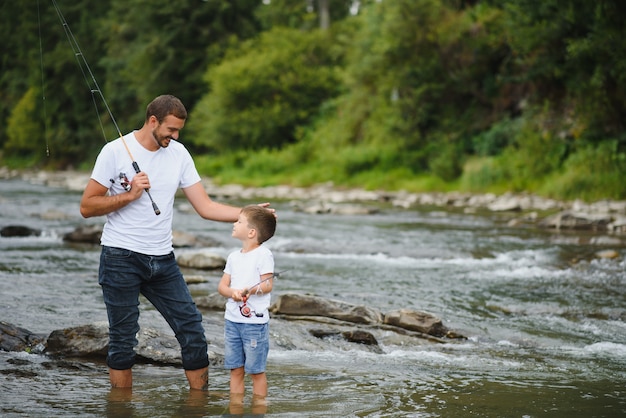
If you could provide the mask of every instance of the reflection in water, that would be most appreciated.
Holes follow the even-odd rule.
[[[134,416],[135,409],[132,402],[132,388],[118,388],[112,387],[108,395],[106,405],[106,417],[130,417]]]
[[[252,402],[252,411],[251,409],[252,414],[257,415],[263,415],[267,412],[268,402],[266,398],[267,397],[261,396],[253,395]]]
[[[217,391],[213,392],[197,390],[189,390],[185,393],[180,392],[180,397],[171,397],[172,393],[159,392],[164,388],[151,388],[149,392],[137,391],[133,393],[133,388],[115,388],[111,387],[106,397],[105,409],[107,417],[116,418],[142,416],[146,415],[147,407],[151,408],[153,416],[161,415],[166,411],[166,415],[172,414],[176,416],[186,417],[227,416],[263,417],[268,411],[268,403],[265,397],[253,396],[248,406],[243,394],[229,394]]]
[[[245,410],[246,412],[244,394],[230,394],[229,408],[229,412],[231,416],[244,416]],[[266,397],[262,396],[254,395],[251,401],[250,414],[246,414],[245,416],[249,416],[260,417],[264,416],[267,412],[267,407],[268,405]]]
[[[209,400],[209,391],[203,390],[196,390],[190,389],[187,397],[184,403],[181,404],[179,416],[186,417],[202,417],[207,415],[207,407]]]

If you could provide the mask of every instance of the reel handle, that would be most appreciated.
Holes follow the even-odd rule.
[[[147,188],[145,189],[144,189],[149,197],[150,200],[155,214],[159,216],[161,212],[160,210],[154,201],[150,193],[148,188]],[[132,161],[132,165],[136,173],[138,173],[141,171],[136,161]]]

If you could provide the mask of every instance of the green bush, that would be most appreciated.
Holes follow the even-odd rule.
[[[459,186],[462,191],[473,192],[499,192],[509,190],[511,178],[511,174],[497,157],[476,157],[468,159],[463,168],[463,173],[459,181]]]
[[[488,130],[480,133],[472,138],[472,148],[474,153],[479,156],[493,156],[498,155],[512,143],[520,129],[522,120],[521,118],[506,118],[495,122]]]
[[[26,154],[30,155],[40,153],[46,148],[45,135],[45,131],[40,121],[42,116],[36,112],[38,111],[37,104],[41,95],[35,88],[30,88],[22,97],[12,111],[8,119],[7,134],[8,139],[4,146],[7,155],[12,156],[22,156]]]
[[[210,68],[207,77],[212,91],[194,108],[189,127],[194,144],[212,150],[220,150],[278,148],[297,141],[297,128],[311,123],[323,102],[337,95],[339,84],[335,51],[331,46],[334,42],[331,32],[317,31],[307,32],[279,27],[264,33],[257,39],[242,43],[228,54],[218,66]]]
[[[563,169],[549,176],[544,184],[537,191],[546,195],[561,199],[574,199],[595,200],[604,199],[608,196],[618,199],[626,198],[626,182],[624,182],[624,172],[620,167],[620,159],[624,159],[624,154],[616,153],[617,141],[613,140],[606,140],[598,146],[588,145],[580,149],[569,157],[563,166]]]

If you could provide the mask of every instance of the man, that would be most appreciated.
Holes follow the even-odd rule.
[[[81,200],[80,211],[84,218],[107,215],[102,235],[99,277],[109,321],[109,346],[107,360],[111,385],[117,388],[132,388],[132,367],[135,362],[136,333],[139,329],[139,293],[143,294],[165,318],[180,342],[183,367],[191,389],[208,390],[208,355],[201,314],[195,305],[174,257],[172,242],[173,205],[176,192],[180,188],[201,218],[232,223],[238,218],[240,208],[214,202],[206,193],[191,156],[185,147],[177,140],[187,118],[187,111],[179,99],[170,95],[163,95],[154,99],[147,107],[145,120],[142,128],[106,144],[99,154]]]

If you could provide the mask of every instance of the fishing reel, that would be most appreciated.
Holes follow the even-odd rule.
[[[131,184],[127,177],[125,173],[121,172],[120,172],[118,176],[119,182],[122,188],[128,193],[131,189]],[[115,179],[111,177],[110,182],[115,185]]]
[[[120,171],[119,177],[118,175],[121,186],[125,189],[124,190],[128,192],[131,190],[131,186],[130,182],[127,177],[125,173],[121,173]]]
[[[243,304],[239,307],[240,312],[242,316],[248,318],[252,317],[252,313],[253,314],[258,318],[260,318],[264,316],[264,314],[253,311],[251,309],[247,304],[248,296],[243,296],[242,299]]]

